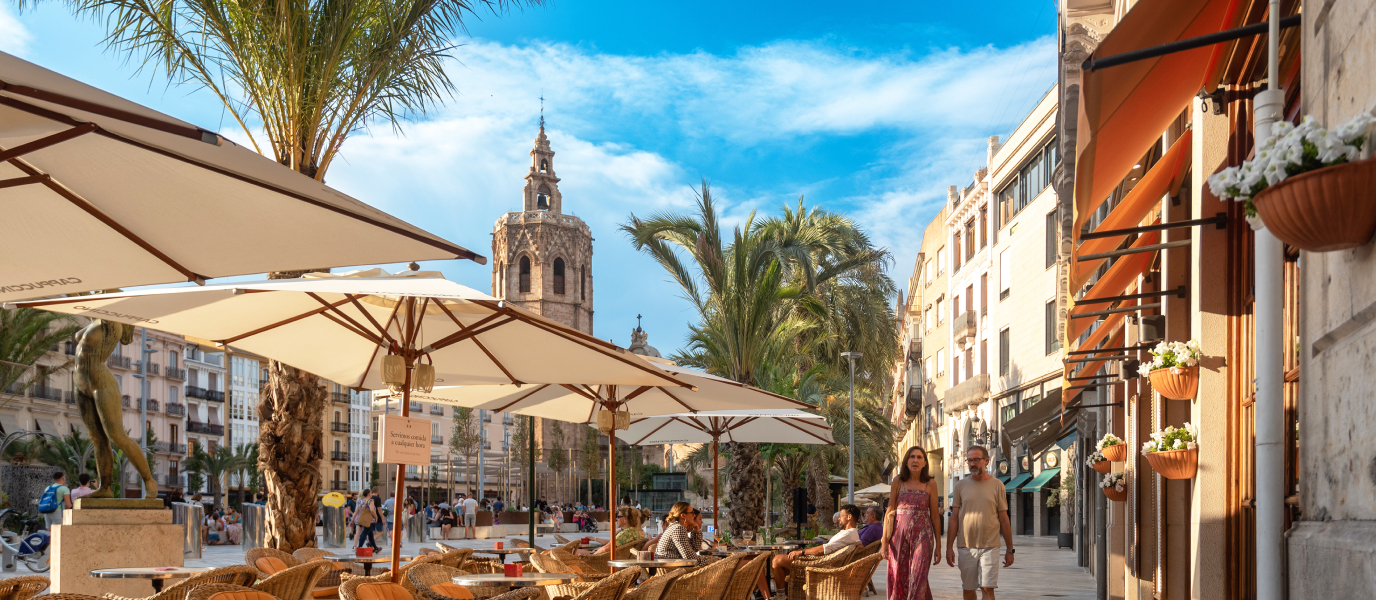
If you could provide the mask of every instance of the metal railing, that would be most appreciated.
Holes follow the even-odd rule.
[[[175,443],[169,443],[169,452],[173,454],[185,455],[188,450],[187,444]]]
[[[149,399],[145,401],[147,402],[148,411],[153,412],[159,411],[160,404],[158,400],[153,399]]]
[[[165,405],[165,413],[172,416],[184,416],[186,413],[186,409],[185,405],[178,403],[172,403],[170,402]]]
[[[163,484],[172,487],[180,487],[182,486],[180,473],[166,473]]]
[[[331,461],[349,462],[349,456],[347,451],[331,451]]]
[[[223,435],[224,429],[224,425],[216,424],[204,423],[193,420],[187,420],[187,431],[193,433],[198,433],[214,435]]]
[[[35,386],[29,388],[29,397],[37,399],[43,399],[58,402],[63,402],[63,390],[51,387],[41,387]]]
[[[515,424],[512,415],[508,414],[504,414],[503,424],[509,426]]]
[[[118,355],[109,356],[106,361],[107,366],[116,368],[131,369],[131,359],[132,358]]]
[[[333,432],[350,433],[350,424],[347,422],[340,422],[336,421],[331,423],[331,429]]]
[[[410,402],[409,410],[412,412],[418,412],[422,410],[422,406],[421,403],[414,401]]]
[[[348,488],[348,482],[342,481],[331,481],[330,485],[331,491],[346,491]]]
[[[442,405],[432,404],[429,411],[431,415],[443,415],[444,413]]]
[[[165,376],[170,379],[185,380],[186,378],[186,369],[173,366],[168,366],[166,369]]]
[[[492,413],[486,412],[482,414],[481,422],[488,423],[492,422]]]
[[[160,374],[160,365],[156,363],[147,363],[147,374],[156,376]],[[130,368],[137,370],[142,368],[142,363],[136,362],[130,365]]]
[[[437,435],[433,435],[432,438],[432,444],[443,444],[443,440],[442,436]]]
[[[224,392],[212,390],[195,386],[186,386],[185,391],[185,395],[189,397],[199,398],[212,401],[224,402]]]
[[[350,403],[350,395],[346,392],[331,392],[332,401],[339,403],[348,404]]]
[[[65,404],[76,404],[76,397],[75,392],[71,391],[66,391],[64,394]]]

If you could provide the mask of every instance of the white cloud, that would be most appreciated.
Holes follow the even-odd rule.
[[[27,54],[29,42],[32,36],[26,28],[11,11],[9,3],[2,3],[0,7],[0,51],[19,56],[23,56]]]

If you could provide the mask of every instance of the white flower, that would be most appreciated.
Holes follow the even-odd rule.
[[[1240,169],[1236,167],[1228,167],[1221,171],[1210,176],[1207,180],[1211,193],[1220,198],[1225,199],[1231,197],[1229,188],[1237,187],[1240,183],[1239,173]]]
[[[1197,449],[1197,443],[1192,441],[1186,443],[1186,448],[1191,450],[1196,449]]]
[[[1264,174],[1262,168],[1248,164],[1245,164],[1241,173],[1240,188],[1245,194],[1238,198],[1249,198],[1256,184],[1263,180]]]
[[[1338,127],[1335,132],[1337,138],[1344,142],[1351,142],[1357,138],[1366,134],[1367,130],[1376,119],[1368,113],[1360,113],[1348,122]]]
[[[1124,483],[1120,482],[1114,486],[1115,490],[1119,492],[1123,492],[1125,491],[1125,487]]]
[[[1139,366],[1139,375],[1144,377],[1149,375],[1152,370],[1152,366],[1150,363],[1146,363]]]
[[[1285,179],[1288,175],[1283,161],[1273,160],[1266,165],[1263,172],[1268,185],[1274,185],[1279,183]]]

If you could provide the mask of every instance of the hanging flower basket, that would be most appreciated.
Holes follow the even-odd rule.
[[[1197,448],[1184,449],[1145,453],[1148,462],[1155,472],[1168,479],[1192,479],[1196,476],[1198,461]]]
[[[1196,365],[1187,367],[1169,367],[1161,368],[1150,371],[1149,378],[1153,389],[1166,398],[1176,400],[1193,400],[1197,393],[1199,381],[1199,369]]]
[[[1103,447],[1100,451],[1107,460],[1111,462],[1122,462],[1126,460],[1127,452],[1127,447],[1124,443],[1111,446]]]
[[[1126,501],[1128,495],[1126,489],[1119,490],[1115,487],[1101,488],[1105,496],[1110,500],[1116,502],[1122,502]]]
[[[1092,468],[1097,472],[1103,474],[1111,473],[1112,467],[1112,462],[1107,460],[1092,463]]]
[[[1376,231],[1376,160],[1369,159],[1330,166],[1293,176],[1267,188],[1252,199],[1257,211],[1269,230],[1283,242],[1311,252],[1328,252],[1364,246]]]

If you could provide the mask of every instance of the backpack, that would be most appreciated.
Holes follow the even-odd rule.
[[[52,484],[47,487],[43,493],[38,503],[38,511],[43,514],[49,514],[55,512],[61,504],[61,500],[57,496],[58,484]]]
[[[371,526],[373,522],[373,514],[370,504],[365,503],[361,505],[361,508],[358,514],[355,518],[355,523],[360,526],[365,527]]]

